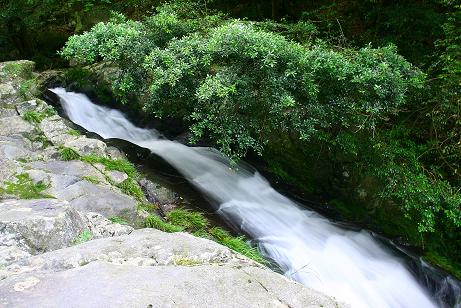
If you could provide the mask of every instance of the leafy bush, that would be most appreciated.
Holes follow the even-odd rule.
[[[422,86],[423,75],[397,54],[393,46],[376,49],[367,47],[357,51],[338,52],[319,46],[308,49],[277,34],[258,30],[252,25],[236,21],[204,31],[199,31],[183,36],[189,31],[197,30],[190,21],[180,22],[172,12],[161,12],[142,23],[130,21],[123,21],[99,24],[90,32],[71,38],[62,52],[65,57],[88,63],[100,60],[114,61],[122,70],[119,78],[113,85],[116,92],[126,99],[136,93],[145,98],[144,109],[156,116],[168,115],[184,118],[190,123],[194,141],[207,135],[211,137],[224,153],[234,158],[242,157],[249,149],[261,153],[273,131],[288,131],[304,141],[323,131],[334,132],[343,129],[374,129],[380,119],[395,111],[404,103],[409,92]],[[165,33],[171,33],[170,40],[167,44],[159,39]]]

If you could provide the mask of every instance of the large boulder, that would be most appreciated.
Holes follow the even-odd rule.
[[[53,199],[38,199],[36,200],[7,200],[0,202],[0,257],[0,263],[9,263],[17,260],[18,252],[22,251],[24,255],[41,253],[69,246],[80,233],[87,228],[86,219],[74,209],[65,201],[60,201]]]
[[[58,250],[26,259],[20,263],[21,267],[7,268],[8,274],[6,278],[0,281],[0,302],[7,307],[57,307],[68,306],[70,302],[73,307],[108,307],[117,306],[140,307],[337,307],[341,306],[334,299],[309,289],[274,272],[214,242],[182,233],[168,234],[154,229],[143,229],[124,236],[95,240],[76,246]]]

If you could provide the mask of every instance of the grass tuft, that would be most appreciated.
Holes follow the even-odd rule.
[[[205,229],[208,225],[208,220],[201,213],[197,212],[193,212],[189,210],[180,208],[172,211],[168,213],[167,218],[168,221],[173,224],[181,227],[185,229],[190,232],[197,232]]]
[[[137,182],[137,181],[131,178],[129,178],[118,184],[117,183],[117,187],[119,187],[123,193],[134,197],[138,200],[143,200],[144,198],[144,194],[141,188]]]
[[[158,229],[159,230],[170,233],[179,232],[185,231],[182,227],[171,224],[166,222],[159,217],[155,215],[150,215],[145,219],[144,223],[145,227]]]
[[[80,159],[80,157],[81,157],[79,153],[73,149],[65,147],[61,147],[63,148],[60,148],[59,153],[61,160],[65,161],[76,160]]]
[[[253,260],[260,263],[267,263],[267,261],[263,258],[258,249],[253,247],[246,242],[244,236],[235,237],[225,230],[221,228],[215,227],[209,230],[209,232],[214,238],[217,242],[243,255],[244,255]]]

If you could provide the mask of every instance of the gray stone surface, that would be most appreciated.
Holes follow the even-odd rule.
[[[86,155],[93,154],[101,156],[106,156],[106,144],[98,139],[94,139],[88,138],[84,136],[80,136],[76,139],[72,140],[67,140],[64,144],[64,146],[71,148],[75,150],[82,155]]]
[[[77,139],[79,136],[72,136],[67,133],[70,129],[65,123],[63,119],[57,115],[45,118],[39,125],[40,129],[42,130],[44,134],[53,144],[58,145],[63,145],[65,142]]]
[[[128,179],[128,175],[126,173],[118,171],[107,171],[106,173],[107,175],[114,184],[119,184]]]
[[[84,213],[93,212],[97,212],[106,217],[117,216],[127,216],[131,219],[135,219],[136,215],[137,201],[134,199],[115,190],[105,186],[94,185],[94,184],[84,181],[80,181],[69,186],[64,190],[55,192],[54,196],[60,199],[68,200],[73,207]]]
[[[81,215],[66,202],[53,199],[40,199],[36,200],[7,200],[0,202],[0,249],[7,247],[15,246],[22,250],[32,254],[41,253],[69,246],[72,242],[87,226],[85,218]]]
[[[35,111],[40,112],[46,109],[48,106],[45,102],[39,99],[32,99],[34,100],[25,101],[16,105],[16,109],[19,114],[22,115],[28,111]]]
[[[0,99],[2,100],[10,98],[16,95],[16,91],[11,82],[7,82],[9,83],[4,83],[0,84]]]
[[[5,279],[0,282],[0,303],[8,307],[81,307],[230,307],[340,307],[333,299],[288,280],[281,275],[258,268],[246,267],[237,267],[230,265],[217,266],[213,265],[148,267],[132,265],[119,265],[98,261],[87,265],[61,272],[47,273],[27,273]]]
[[[183,233],[171,234],[152,229],[134,230],[130,235],[94,240],[78,245],[23,259],[18,266],[10,266],[5,269],[7,273],[0,282],[0,303],[9,307],[46,306],[55,307],[68,306],[71,302],[74,307],[147,307],[151,304],[155,307],[320,307],[340,307],[333,299],[304,287],[214,242]]]
[[[17,134],[23,134],[32,133],[34,129],[34,126],[24,120],[19,116],[10,116],[12,117],[4,118],[0,118],[0,135],[5,136],[9,136]]]
[[[86,214],[86,216],[89,222],[89,229],[92,234],[94,239],[100,238],[111,237],[116,236],[127,235],[134,231],[134,228],[128,225],[119,224],[117,223],[113,223],[100,214],[98,213],[90,212]]]

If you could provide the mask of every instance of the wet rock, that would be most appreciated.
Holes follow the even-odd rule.
[[[27,101],[23,102],[16,105],[16,109],[19,114],[22,115],[28,111],[33,111],[40,112],[46,109],[48,106],[45,102],[39,99],[34,99]]]
[[[144,192],[149,202],[161,205],[171,204],[172,205],[179,203],[179,198],[178,194],[168,189],[157,183],[155,183],[147,179],[142,179],[138,182]]]

